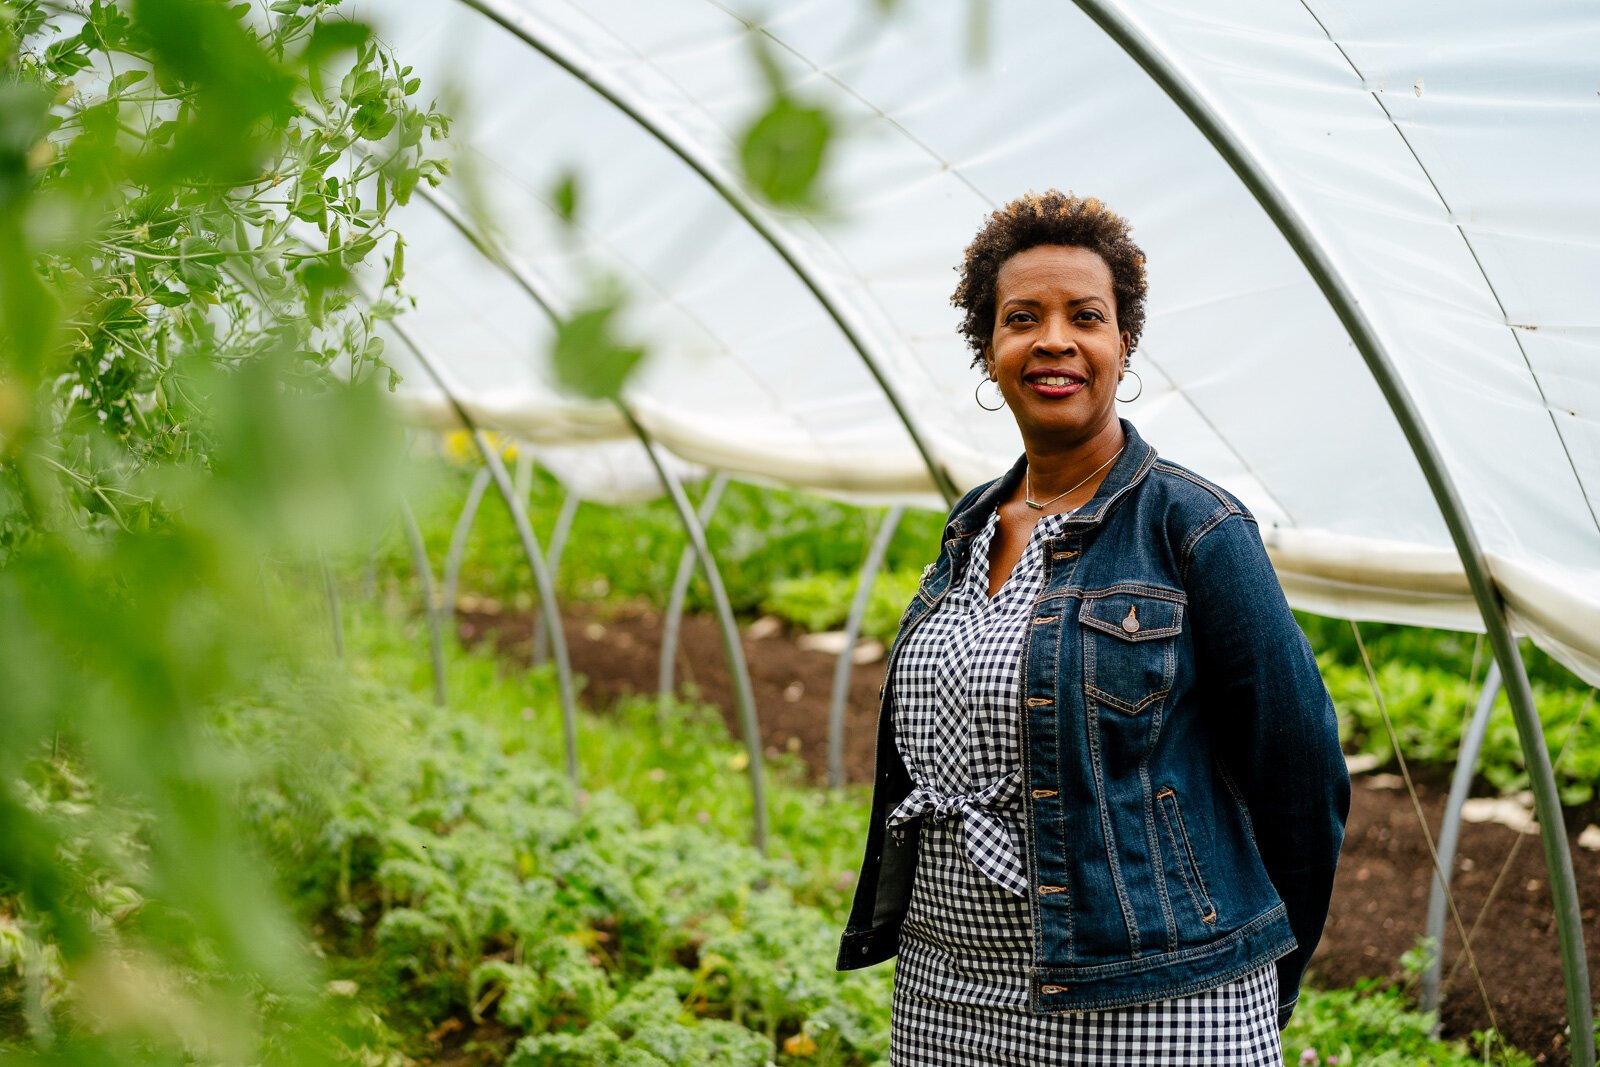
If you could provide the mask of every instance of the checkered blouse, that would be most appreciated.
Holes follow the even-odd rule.
[[[919,832],[918,866],[900,939],[892,1015],[891,1064],[900,1065],[1159,1065],[1230,1065],[1264,1067],[1281,1063],[1276,1025],[1277,973],[1270,964],[1234,982],[1190,996],[1108,1011],[1038,1015],[1028,1008],[1032,944],[1026,894],[1019,716],[1020,660],[1028,619],[1043,582],[1043,544],[1061,533],[1065,515],[1042,515],[1013,573],[991,601],[988,595],[990,549],[999,523],[996,513],[973,541],[965,569],[940,603],[905,640],[893,678],[895,736],[915,789],[889,817],[890,833]]]

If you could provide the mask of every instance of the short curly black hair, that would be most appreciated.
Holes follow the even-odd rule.
[[[1041,194],[1030,192],[995,211],[965,251],[958,285],[950,301],[965,313],[959,330],[974,353],[973,367],[981,366],[994,329],[997,277],[1002,264],[1011,257],[1034,246],[1054,244],[1083,247],[1100,255],[1110,268],[1119,329],[1131,335],[1130,354],[1137,346],[1144,326],[1147,283],[1144,252],[1129,238],[1130,224],[1094,197],[1082,198],[1051,189]]]

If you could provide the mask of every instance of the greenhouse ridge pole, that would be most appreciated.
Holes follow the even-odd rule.
[[[1555,907],[1575,1067],[1595,1067],[1595,1044],[1590,985],[1575,877],[1550,758],[1523,661],[1508,623],[1504,604],[1453,479],[1407,387],[1356,296],[1289,199],[1268,176],[1264,165],[1199,90],[1134,22],[1107,0],[1074,0],[1077,5],[1157,83],[1204,134],[1262,206],[1317,283],[1360,352],[1411,447],[1450,532],[1483,619],[1495,658],[1500,667],[1530,775]]]
[[[905,404],[853,321],[851,315],[804,263],[796,242],[767,219],[753,201],[723,174],[710,158],[668,128],[667,121],[626,98],[625,91],[599,71],[584,69],[570,51],[540,37],[530,17],[505,0],[458,0],[488,18],[568,72],[649,133],[687,165],[756,231],[815,297],[871,373],[919,452],[934,484],[950,505],[960,496],[951,475],[935,459]]]

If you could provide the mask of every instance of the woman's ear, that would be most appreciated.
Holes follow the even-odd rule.
[[[1126,331],[1122,331],[1120,335],[1121,343],[1121,360],[1123,369],[1125,372],[1130,361],[1131,345],[1131,334]]]
[[[986,369],[987,378],[992,381],[997,380],[994,367],[994,361],[992,347],[986,343],[983,349],[982,354]]]

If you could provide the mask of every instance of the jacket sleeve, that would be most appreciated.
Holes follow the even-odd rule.
[[[1253,519],[1234,510],[1193,543],[1185,576],[1199,682],[1216,729],[1216,752],[1244,796],[1260,857],[1283,902],[1298,948],[1278,961],[1280,1029],[1286,1024],[1297,999],[1301,977],[1323,931],[1350,800],[1350,783],[1332,703],[1309,644],[1290,611]]]

